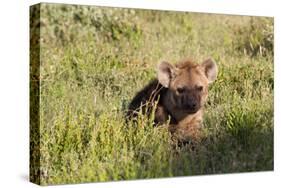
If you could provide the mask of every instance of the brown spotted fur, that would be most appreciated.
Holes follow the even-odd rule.
[[[200,129],[202,121],[203,111],[203,107],[208,95],[208,86],[210,82],[210,77],[213,81],[215,75],[210,75],[210,70],[217,71],[216,65],[212,63],[210,58],[201,64],[196,64],[190,60],[183,61],[173,66],[170,64],[165,62],[160,65],[158,72],[158,79],[154,79],[146,86],[142,90],[138,92],[129,105],[127,116],[130,119],[137,117],[141,110],[144,112],[147,108],[146,114],[150,115],[155,104],[156,106],[154,121],[155,125],[166,124],[169,122],[168,129],[173,135],[173,137],[180,141],[190,140],[198,140],[201,134]],[[170,83],[166,83],[168,79]]]

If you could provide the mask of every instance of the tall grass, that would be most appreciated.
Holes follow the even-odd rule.
[[[273,18],[233,16],[162,11],[142,10],[49,4],[41,4],[40,9],[40,118],[40,184],[54,184],[167,177],[206,174],[244,172],[273,170],[273,93],[274,89],[273,68]],[[156,64],[164,59],[173,63],[185,57],[191,57],[199,63],[211,56],[216,60],[219,67],[219,77],[210,88],[208,101],[205,107],[204,124],[204,140],[195,146],[187,145],[179,147],[172,142],[170,133],[163,127],[153,127],[150,118],[140,117],[137,124],[125,123],[124,114],[127,106],[134,94],[154,77]],[[36,142],[36,138],[31,136],[31,143]]]

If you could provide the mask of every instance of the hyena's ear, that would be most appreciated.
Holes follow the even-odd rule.
[[[210,58],[206,60],[201,64],[201,66],[203,69],[205,74],[208,79],[209,83],[213,83],[211,82],[215,81],[216,77],[217,77],[218,69],[216,64],[215,61]]]
[[[173,75],[173,73],[174,67],[169,63],[165,61],[164,61],[160,63],[157,68],[157,76],[158,80],[164,87],[168,88]]]

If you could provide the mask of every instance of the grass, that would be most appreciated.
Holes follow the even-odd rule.
[[[31,166],[31,179],[41,184],[57,184],[151,178],[210,174],[261,171],[273,170],[273,95],[274,91],[273,66],[273,19],[269,18],[160,11],[140,10],[52,4],[41,4],[32,11],[40,11],[40,24],[31,20],[31,29],[40,28],[40,71],[40,108],[38,112],[31,111],[31,116],[39,115],[40,128],[31,130],[31,158],[38,160],[37,166]],[[167,130],[162,127],[153,127],[150,119],[140,117],[137,125],[126,124],[123,117],[128,104],[135,94],[155,76],[155,68],[158,62],[164,59],[173,63],[185,57],[191,57],[199,63],[209,57],[214,57],[219,67],[219,77],[210,88],[208,101],[205,107],[204,130],[205,139],[194,148],[189,145],[179,147],[174,145]],[[31,88],[31,97],[37,93]],[[31,72],[36,70],[32,67]]]

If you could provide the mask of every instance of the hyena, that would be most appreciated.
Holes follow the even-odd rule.
[[[155,125],[164,124],[168,126],[168,130],[172,133],[173,137],[180,142],[195,141],[200,139],[201,135],[200,131],[203,113],[203,107],[208,95],[208,85],[213,82],[214,82],[217,76],[218,70],[216,63],[211,58],[204,61],[200,64],[197,64],[189,60],[186,60],[173,65],[165,61],[160,63],[157,68],[157,78],[151,81],[148,85],[138,92],[129,105],[127,114],[127,118],[134,119],[142,111],[143,113],[145,110],[148,116],[154,111],[154,121]]]

